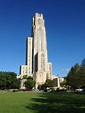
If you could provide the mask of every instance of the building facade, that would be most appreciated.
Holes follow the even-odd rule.
[[[46,80],[47,79],[51,79],[52,73],[52,63],[48,62],[48,54],[47,47],[46,32],[45,23],[43,17],[43,15],[41,14],[35,13],[35,14],[32,20],[32,31],[31,35],[32,33],[31,37],[28,37],[26,41],[26,65],[21,65],[20,68],[20,78],[23,78],[24,75],[31,76],[32,76],[35,81],[36,85],[35,84],[35,88],[38,88],[38,86],[44,84]]]

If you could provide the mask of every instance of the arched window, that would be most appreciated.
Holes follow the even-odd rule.
[[[43,52],[41,55],[41,70],[44,71],[45,71],[45,56]]]
[[[40,26],[39,29],[37,31],[38,43],[38,49],[37,47],[38,51],[43,51],[44,49],[44,33],[42,28]]]

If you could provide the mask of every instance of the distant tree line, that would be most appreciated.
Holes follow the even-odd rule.
[[[85,88],[85,59],[83,59],[81,63],[81,64],[80,66],[77,62],[74,66],[73,65],[67,75],[67,77],[65,77],[65,82],[64,80],[66,86],[67,85],[72,87],[70,88]]]

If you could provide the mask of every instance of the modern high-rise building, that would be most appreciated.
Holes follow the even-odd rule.
[[[26,65],[21,65],[20,68],[20,76],[22,79],[24,75],[31,76],[32,76],[35,81],[36,84],[35,87],[36,88],[40,85],[44,84],[47,78],[48,80],[48,78],[51,79],[52,73],[52,65],[49,61],[48,63],[48,53],[47,48],[46,33],[45,23],[43,17],[43,15],[41,14],[35,13],[35,14],[32,20],[32,30],[31,37],[28,37],[26,41]]]

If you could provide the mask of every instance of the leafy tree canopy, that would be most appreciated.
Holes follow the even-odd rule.
[[[17,79],[17,74],[13,72],[0,72],[0,89],[10,89],[15,88],[13,89],[18,88],[20,87],[20,81],[21,80]]]
[[[27,79],[27,81],[25,81],[25,87],[28,89],[32,89],[34,87],[35,83],[33,80],[33,77],[29,76]]]
[[[81,64],[81,65],[80,67],[78,63],[77,63],[71,68],[68,74],[66,79],[67,81],[67,85],[69,85],[73,88],[80,88],[85,87],[85,59],[84,59]]]

